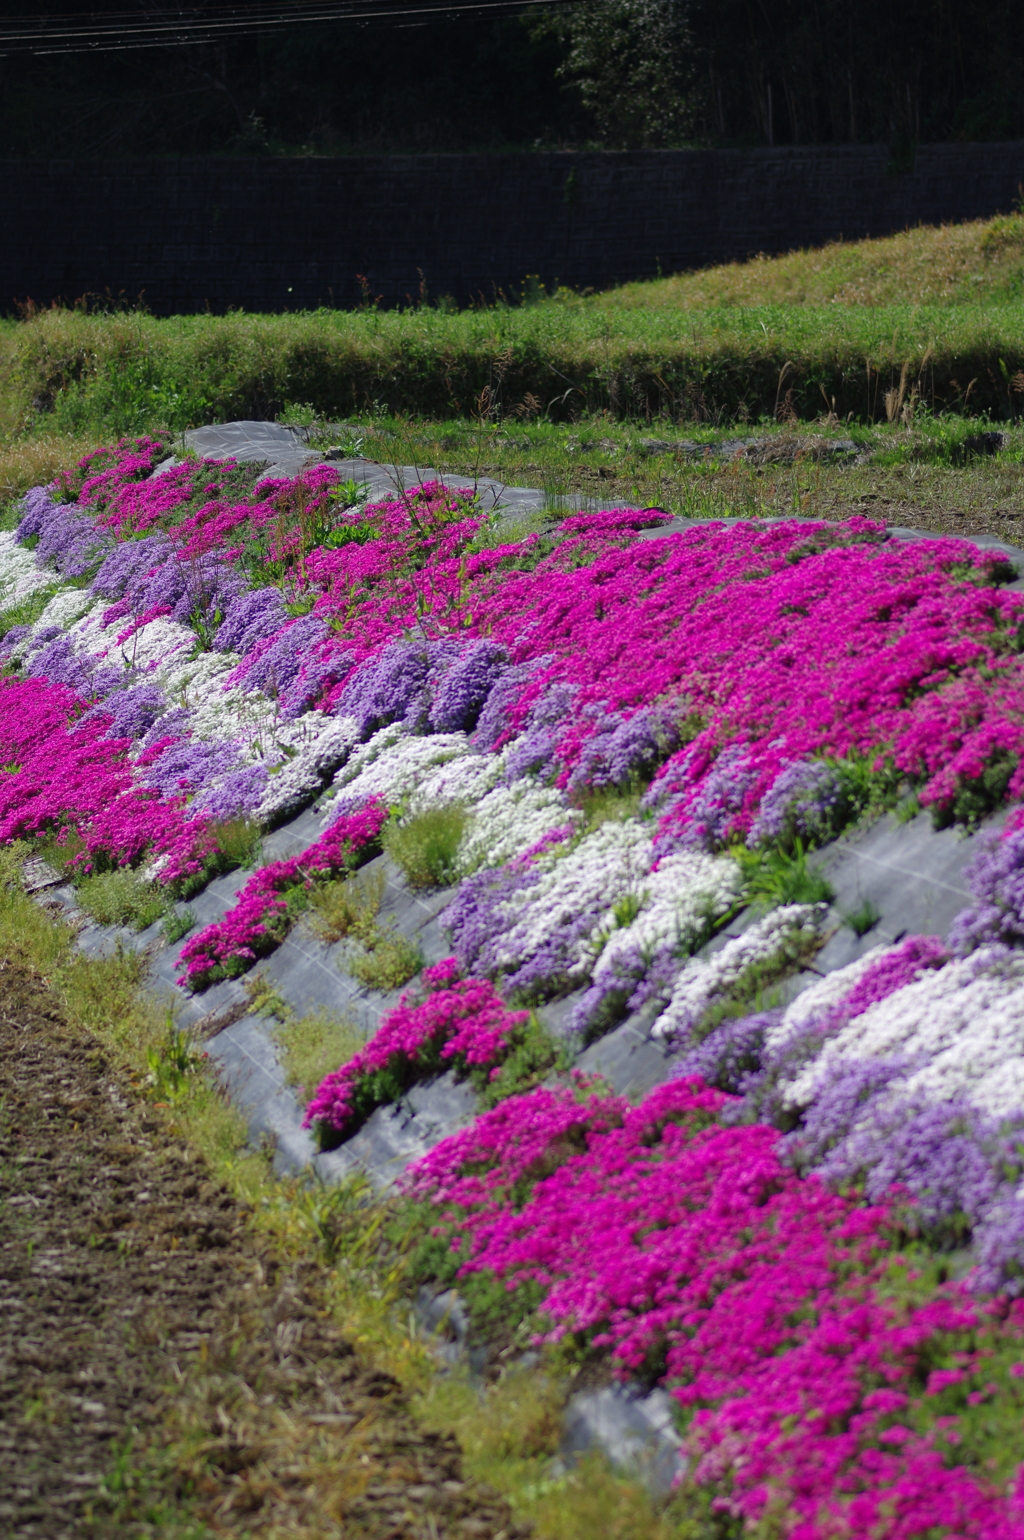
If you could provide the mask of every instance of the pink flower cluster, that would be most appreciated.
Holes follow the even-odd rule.
[[[883,527],[862,518],[831,526],[796,520],[771,526],[707,524],[654,542],[626,539],[633,530],[666,520],[658,509],[576,514],[563,522],[553,552],[534,535],[518,545],[466,554],[482,522],[470,503],[435,483],[357,510],[324,516],[338,475],[330,466],[313,466],[294,482],[261,483],[259,501],[236,503],[216,495],[181,523],[175,511],[195,493],[193,468],[183,466],[154,481],[140,481],[141,441],[101,474],[117,480],[102,521],[122,533],[162,526],[188,560],[254,536],[289,567],[289,582],[330,628],[311,641],[295,687],[299,699],[305,668],[316,700],[329,711],[356,666],[412,627],[424,635],[486,636],[505,648],[513,664],[533,664],[506,708],[508,735],[523,730],[548,698],[571,699],[552,746],[561,785],[588,761],[587,743],[614,721],[655,706],[664,720],[702,724],[699,736],[664,766],[657,789],[666,796],[666,833],[681,830],[722,750],[744,749],[750,761],[743,801],[726,832],[744,835],[766,791],[788,764],[826,755],[886,761],[920,786],[922,801],[946,809],[995,762],[1008,765],[1010,799],[1024,793],[1024,667],[1017,647],[1022,599],[992,588],[1001,559],[957,540],[886,541]],[[293,623],[290,618],[277,636],[262,637],[238,668],[237,684]]]
[[[937,1534],[1019,1540],[1024,1534],[1024,1506],[955,1461],[957,1418],[920,1418],[922,1370],[955,1355],[965,1408],[987,1370],[984,1352],[959,1352],[965,1336],[985,1327],[983,1312],[957,1285],[922,1304],[885,1283],[895,1265],[885,1207],[866,1208],[794,1173],[780,1159],[779,1134],[763,1126],[722,1126],[717,1115],[729,1098],[691,1079],[662,1086],[636,1108],[615,1097],[582,1104],[572,1090],[542,1090],[508,1102],[439,1146],[410,1172],[408,1192],[433,1204],[467,1275],[486,1271],[513,1289],[526,1279],[541,1286],[552,1338],[573,1331],[609,1348],[621,1371],[665,1379],[691,1418],[684,1444],[695,1486],[712,1488],[716,1510],[751,1528],[786,1513],[783,1533],[795,1540],[881,1535],[898,1540]],[[1020,1333],[1024,1315],[1015,1305],[1002,1329]],[[948,1378],[928,1384],[924,1397],[948,1390]]]
[[[75,832],[84,842],[85,852],[78,860],[87,872],[97,863],[118,866],[135,864],[146,854],[163,857],[159,877],[166,885],[198,872],[217,845],[206,819],[189,819],[179,799],[164,800],[134,783],[126,752],[129,742],[102,737],[109,723],[106,717],[78,723],[88,704],[67,687],[0,677],[0,843],[47,833]]]
[[[296,857],[266,865],[255,872],[236,896],[238,901],[220,921],[206,927],[183,946],[178,962],[187,966],[177,982],[193,990],[201,990],[221,978],[245,971],[256,957],[272,949],[282,937],[288,911],[286,893],[291,889],[309,886],[354,864],[357,857],[365,857],[375,844],[388,815],[386,807],[373,800],[356,813],[338,818],[321,838]]]
[[[96,510],[104,509],[129,487],[150,476],[154,468],[169,452],[169,437],[145,435],[134,439],[123,438],[114,446],[98,448],[79,460],[73,471],[59,473],[52,484],[59,497],[65,500],[75,500]]]
[[[361,1052],[323,1081],[308,1106],[303,1126],[317,1128],[323,1146],[331,1146],[350,1134],[376,1106],[396,1099],[412,1082],[449,1065],[463,1071],[495,1069],[508,1052],[514,1032],[528,1020],[528,1011],[508,1011],[488,981],[458,979],[458,964],[453,957],[422,971],[420,985],[430,991],[423,999],[418,992],[405,994]]]

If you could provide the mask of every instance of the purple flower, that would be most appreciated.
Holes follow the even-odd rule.
[[[266,790],[269,776],[266,766],[262,764],[254,764],[230,773],[226,778],[210,790],[200,790],[195,797],[195,808],[202,811],[215,821],[224,821],[253,813],[259,805]]]
[[[166,702],[160,688],[153,684],[141,683],[112,691],[104,700],[91,707],[80,719],[82,724],[108,714],[112,722],[105,736],[117,738],[141,739],[166,710]]]
[[[206,784],[240,768],[240,757],[233,744],[180,739],[163,750],[142,772],[143,783],[157,790],[165,797],[194,793]]]
[[[795,761],[785,766],[764,796],[747,837],[748,845],[771,842],[791,844],[796,837],[816,843],[822,842],[834,834],[842,813],[843,797],[842,779],[838,770],[822,761]]]
[[[977,947],[993,941],[1014,945],[1024,943],[1024,829],[1019,829],[1000,839],[993,835],[983,842],[966,870],[966,875],[976,902],[958,914],[950,928],[950,946],[957,955],[965,955]]]
[[[430,727],[436,732],[470,731],[476,724],[491,693],[508,668],[507,656],[502,646],[482,638],[470,643],[441,675],[434,686],[429,718]]]
[[[678,729],[664,707],[655,706],[637,711],[627,719],[615,714],[604,714],[597,724],[597,730],[587,741],[570,778],[569,789],[625,784],[634,774],[648,774],[679,745]]]
[[[364,740],[381,727],[397,721],[409,732],[418,732],[426,726],[431,703],[430,678],[440,664],[456,661],[460,645],[454,640],[414,642],[399,640],[387,645],[360,666],[346,684],[334,707],[336,715],[354,717]]]
[[[687,1048],[679,1057],[672,1071],[672,1079],[698,1075],[709,1085],[732,1094],[737,1093],[748,1076],[760,1068],[766,1035],[782,1019],[782,1009],[774,1009],[737,1019],[728,1019],[715,1028],[702,1041]]]
[[[288,618],[283,596],[278,588],[270,586],[232,597],[226,605],[225,617],[214,638],[214,646],[221,651],[233,651],[244,657],[259,642],[272,636],[284,626]]]
[[[119,599],[138,588],[141,582],[172,555],[173,548],[166,534],[159,533],[136,540],[127,540],[117,543],[105,558],[90,587],[98,596],[114,600]]]
[[[674,835],[675,843],[684,847],[696,847],[709,851],[719,848],[729,839],[735,817],[742,809],[748,793],[757,782],[759,769],[747,743],[735,743],[723,749],[702,781],[697,792],[687,788],[665,805],[665,812],[675,803],[685,803],[685,819]]]
[[[15,647],[20,641],[31,633],[32,629],[31,623],[10,628],[0,641],[0,648],[5,654]]]
[[[510,783],[530,774],[546,779],[556,770],[556,751],[570,713],[575,688],[563,681],[549,686],[540,699],[531,707],[522,731],[509,747],[504,778]]]
[[[667,999],[682,962],[678,946],[665,942],[651,954],[637,942],[619,951],[612,966],[598,973],[575,1006],[569,1021],[569,1029],[588,1043],[610,1029],[623,1017],[638,1010],[655,998]]]
[[[40,485],[29,490],[21,501],[22,515],[15,533],[16,542],[23,543],[31,537],[41,535],[48,522],[59,510],[62,505],[54,501],[48,488]]]
[[[257,643],[254,649],[231,674],[227,682],[251,689],[259,688],[267,695],[280,701],[282,716],[287,719],[298,715],[318,698],[327,682],[337,674],[338,661],[323,650],[323,644],[329,640],[330,633],[325,623],[314,615],[310,614],[293,620],[274,635]]]
[[[30,672],[35,677],[68,687],[86,698],[101,697],[124,681],[124,671],[120,667],[98,664],[96,659],[86,653],[76,653],[68,637],[57,628],[46,628],[37,640],[46,639],[44,645],[31,653]]]
[[[114,544],[112,537],[96,527],[91,516],[81,510],[74,504],[50,504],[39,520],[41,525],[36,552],[37,566],[53,565],[62,576],[72,578],[84,576]]]
[[[507,916],[500,905],[515,893],[532,889],[540,879],[540,869],[527,863],[519,862],[502,867],[484,869],[463,880],[452,902],[440,916],[440,923],[450,936],[454,950],[466,974],[493,972],[497,966],[497,946],[507,927]]]
[[[551,658],[543,657],[527,663],[508,666],[496,679],[478,718],[473,739],[477,747],[485,751],[494,748],[500,739],[511,730],[516,706],[533,673],[550,662]]]
[[[1024,1198],[1006,1191],[991,1208],[977,1228],[974,1237],[978,1266],[970,1280],[974,1288],[985,1294],[1003,1293],[1015,1297],[1024,1292]]]

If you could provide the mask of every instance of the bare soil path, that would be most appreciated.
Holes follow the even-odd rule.
[[[371,1537],[375,1540],[509,1540],[524,1533],[495,1492],[464,1481],[456,1440],[422,1430],[408,1412],[395,1381],[361,1361],[318,1303],[315,1269],[272,1254],[239,1204],[210,1179],[200,1159],[170,1133],[159,1112],[140,1098],[97,1042],[69,1031],[42,979],[0,957],[0,1534],[46,1540],[99,1536]]]

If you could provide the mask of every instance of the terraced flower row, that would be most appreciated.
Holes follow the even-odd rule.
[[[1,536],[0,837],[53,841],[80,873],[134,867],[155,892],[187,893],[229,862],[240,819],[266,829],[315,804],[325,831],[301,856],[256,871],[225,918],[185,943],[181,983],[194,990],[243,971],[280,941],[309,888],[341,877],[386,841],[418,879],[455,886],[441,919],[453,956],[425,972],[359,1055],[323,1083],[306,1115],[326,1145],[347,1138],[379,1104],[447,1064],[506,1097],[533,1008],[572,994],[568,1047],[582,1047],[640,1009],[675,1055],[676,1078],[634,1108],[579,1079],[510,1098],[434,1151],[407,1179],[431,1277],[506,1286],[511,1313],[674,1389],[690,1461],[688,1478],[714,1525],[763,1526],[791,1535],[1024,1535],[1019,1479],[1018,1292],[1024,1261],[1024,835],[1013,816],[971,870],[976,898],[948,935],[878,947],[779,1006],[762,1009],[764,990],[807,963],[835,922],[805,855],[869,812],[915,796],[939,822],[975,820],[1024,793],[1024,605],[1002,560],[953,540],[893,541],[876,522],[708,525],[648,539],[665,517],[652,509],[583,514],[511,543],[471,500],[434,484],[367,505],[325,465],[289,482],[259,482],[256,468],[188,462],[153,474],[167,446],[145,439],[100,452],[53,486],[28,494],[17,529]],[[741,933],[705,948],[726,921],[747,912]]]

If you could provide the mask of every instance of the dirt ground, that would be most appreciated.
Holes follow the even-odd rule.
[[[420,1429],[405,1406],[396,1382],[360,1360],[318,1305],[314,1272],[270,1252],[241,1207],[209,1178],[199,1158],[171,1134],[160,1111],[142,1100],[96,1042],[70,1033],[42,980],[0,958],[0,1535],[56,1540],[84,1536],[365,1536],[377,1540],[508,1540],[525,1534],[496,1492],[464,1481],[456,1440]]]

